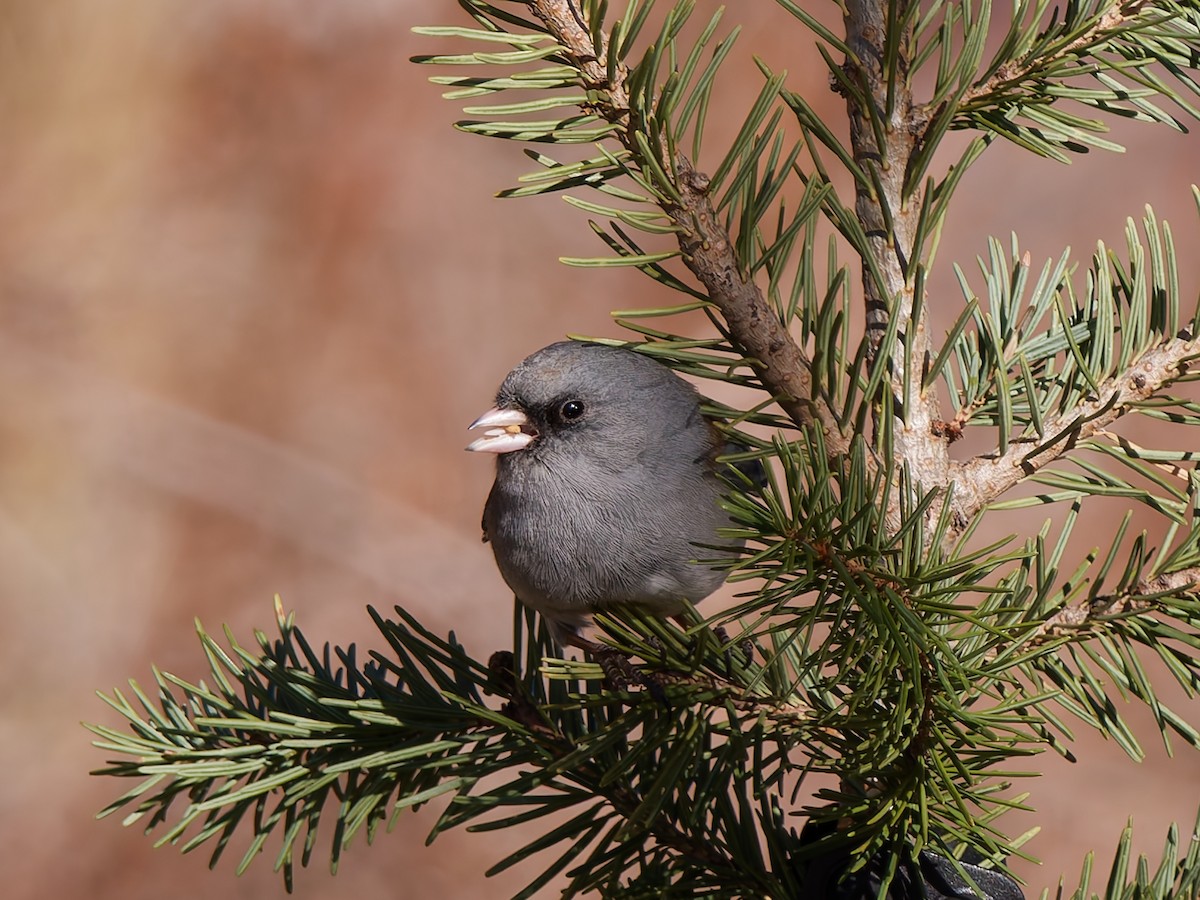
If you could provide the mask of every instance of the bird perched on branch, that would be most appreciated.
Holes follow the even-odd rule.
[[[580,634],[593,612],[630,604],[662,616],[674,615],[709,595],[724,582],[727,572],[712,561],[736,555],[742,545],[718,534],[732,523],[718,501],[731,487],[719,474],[718,455],[745,449],[731,444],[701,412],[699,394],[690,384],[653,359],[623,348],[580,342],[560,342],[541,349],[521,362],[502,382],[494,405],[469,427],[484,433],[466,449],[497,454],[496,478],[483,512],[484,541],[490,541],[502,576],[521,602],[543,614],[557,643],[595,652],[599,647]],[[754,460],[750,475],[761,481],[762,465]]]

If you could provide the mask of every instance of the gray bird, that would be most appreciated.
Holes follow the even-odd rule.
[[[519,599],[545,617],[558,644],[595,651],[598,647],[579,633],[592,613],[611,606],[636,605],[662,617],[681,613],[685,600],[696,604],[724,582],[727,572],[696,561],[737,554],[740,546],[717,534],[731,523],[718,501],[730,488],[718,475],[717,456],[735,449],[701,413],[699,395],[692,386],[653,359],[619,347],[561,341],[526,357],[503,381],[493,406],[469,427],[485,432],[466,449],[497,454],[496,478],[483,511],[484,541],[490,540],[500,573]]]

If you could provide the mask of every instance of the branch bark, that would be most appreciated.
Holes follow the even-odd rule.
[[[896,463],[907,464],[914,479],[926,489],[944,487],[949,481],[950,463],[947,438],[935,426],[942,420],[936,390],[924,391],[923,382],[930,355],[930,342],[923,317],[915,316],[914,259],[917,223],[924,198],[923,186],[905,195],[906,168],[917,149],[917,124],[923,114],[914,105],[906,74],[911,62],[911,31],[902,33],[898,46],[887,48],[894,57],[898,77],[890,79],[883,60],[888,32],[885,5],[875,0],[848,0],[845,6],[845,25],[852,58],[846,59],[847,73],[862,89],[847,92],[851,144],[856,163],[872,176],[870,185],[856,183],[856,214],[863,225],[882,285],[864,264],[863,279],[868,331],[877,354],[890,322],[896,322],[897,336],[892,353],[889,384],[894,403],[893,452]],[[889,511],[889,520],[898,518],[898,509]]]

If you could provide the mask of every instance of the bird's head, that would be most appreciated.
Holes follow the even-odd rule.
[[[564,342],[551,345],[529,356],[506,377],[497,394],[495,406],[479,417],[469,428],[483,434],[466,448],[515,458],[546,460],[565,453],[583,457],[605,467],[623,466],[643,456],[648,447],[688,438],[690,432],[707,433],[707,425],[699,416],[699,396],[693,387],[662,365],[645,356],[622,348],[578,342]]]

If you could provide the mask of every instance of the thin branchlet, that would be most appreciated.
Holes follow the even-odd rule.
[[[1190,361],[1200,354],[1200,339],[1185,331],[1142,354],[1128,369],[1103,382],[1093,396],[1070,411],[1045,420],[1043,430],[1044,438],[1034,443],[1013,443],[1004,454],[977,457],[951,467],[950,481],[954,486],[952,536],[958,535],[985,506],[1021,481],[1071,452],[1078,443],[1103,431],[1137,404],[1154,396],[1187,373]]]
[[[832,410],[814,396],[810,362],[753,280],[744,275],[731,238],[714,209],[707,191],[708,179],[685,154],[677,153],[673,159],[655,161],[674,176],[676,197],[663,197],[662,207],[673,222],[685,264],[705,288],[709,298],[724,317],[731,334],[765,387],[797,425],[817,424],[824,430],[827,447],[834,453],[846,453],[850,444]],[[530,9],[571,56],[586,87],[603,93],[606,99],[595,105],[597,113],[612,123],[624,125],[617,135],[635,159],[645,155],[635,136],[637,125],[627,86],[628,69],[622,64],[610,72],[604,62],[602,48],[597,48],[580,4],[571,0],[530,0]],[[601,29],[600,40],[606,44],[609,36]]]
[[[1025,638],[1025,647],[1032,647],[1062,638],[1082,640],[1104,626],[1105,620],[1134,613],[1155,611],[1159,606],[1158,598],[1162,596],[1196,596],[1200,587],[1200,566],[1169,573],[1164,573],[1143,579],[1129,589],[1115,593],[1098,595],[1067,606],[1049,617]]]

